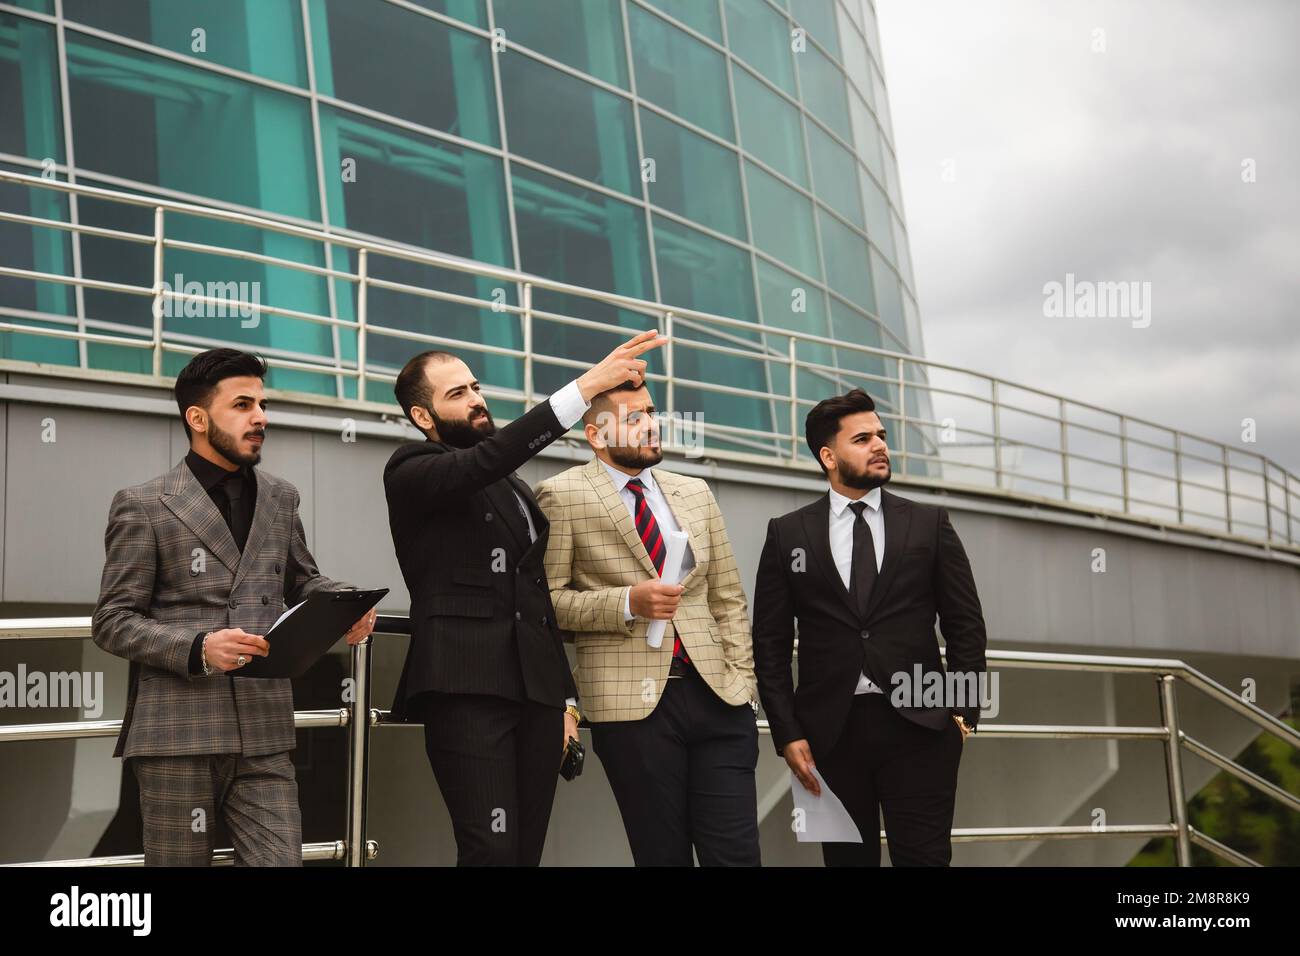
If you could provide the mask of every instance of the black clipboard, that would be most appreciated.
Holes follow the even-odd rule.
[[[270,646],[268,657],[253,656],[247,664],[227,672],[227,676],[247,678],[295,678],[301,676],[345,634],[357,620],[378,604],[390,591],[386,588],[367,590],[316,590],[286,618],[273,627],[265,636]]]

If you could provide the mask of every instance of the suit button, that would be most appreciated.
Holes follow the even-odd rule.
[[[485,522],[489,522],[493,520],[493,516],[491,512],[485,513],[484,518]]]
[[[515,617],[516,621],[521,621],[522,617],[520,612],[515,612]]]
[[[545,627],[549,622],[547,616],[542,616],[540,619],[540,624]]]
[[[860,632],[863,639],[869,639],[870,635],[869,630],[864,630]]]
[[[238,602],[231,598],[228,602],[228,606],[232,609],[238,607]]]
[[[277,574],[281,572],[281,567],[279,564],[275,564],[274,567],[274,573],[278,573]]]
[[[544,586],[543,585],[543,580],[540,576],[539,578],[535,579],[535,584],[540,587]]]
[[[265,595],[261,596],[261,601],[264,606],[269,605],[269,597]]]

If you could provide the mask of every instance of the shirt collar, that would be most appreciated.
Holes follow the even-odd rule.
[[[855,499],[844,496],[832,488],[828,490],[831,514],[838,519],[851,502],[858,500],[865,501],[869,509],[876,512],[881,508],[882,492],[878,485],[859,498]]]
[[[652,474],[652,467],[643,468],[637,475],[630,475],[614,467],[605,461],[598,459],[609,475],[617,491],[622,492],[625,488],[627,483],[634,478],[639,478],[646,491],[654,490],[657,486]]]
[[[235,472],[229,472],[215,463],[210,461],[191,449],[186,456],[185,461],[196,479],[205,491],[210,491],[218,484],[232,475],[239,475],[244,478],[249,478],[249,471],[248,467],[242,467]]]

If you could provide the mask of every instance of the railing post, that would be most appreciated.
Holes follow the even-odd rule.
[[[164,207],[155,207],[153,255],[154,291],[153,304],[153,336],[152,373],[155,378],[160,378],[162,374],[163,356],[162,343],[164,307],[163,285],[164,253]]]
[[[1181,763],[1181,740],[1175,690],[1175,676],[1167,674],[1157,677],[1160,700],[1160,708],[1163,725],[1168,732],[1166,743],[1166,764],[1169,802],[1173,822],[1176,826],[1176,857],[1180,867],[1192,866],[1191,848],[1185,791]]]
[[[903,474],[910,471],[907,453],[908,444],[907,439],[906,380],[905,375],[905,359],[901,356],[897,359],[898,371],[898,407],[900,427],[899,448],[899,456]]]
[[[368,289],[368,253],[365,247],[358,250],[358,299],[357,314],[358,334],[356,351],[358,372],[357,385],[357,401],[366,400],[367,332]]]
[[[1174,432],[1174,455],[1176,500],[1178,520],[1179,524],[1184,524],[1184,500],[1183,489],[1181,432]]]
[[[994,451],[995,481],[995,488],[1001,488],[1003,475],[1000,418],[1000,409],[998,393],[998,379],[990,379],[991,385],[991,397]]]
[[[1266,534],[1265,541],[1271,544],[1273,538],[1272,521],[1269,488],[1269,460],[1260,454],[1261,468],[1263,483],[1263,493],[1265,513],[1265,530]]]
[[[1233,531],[1230,473],[1229,450],[1226,445],[1221,445],[1224,477],[1226,530],[1230,535]]]
[[[522,288],[522,327],[524,351],[523,386],[525,412],[533,407],[534,377],[533,348],[532,284],[525,282]]]
[[[349,748],[346,839],[346,866],[351,867],[363,867],[370,852],[365,836],[368,778],[371,682],[369,660],[372,638],[367,639],[352,647],[352,659],[353,697],[348,728]]]
[[[1067,405],[1064,398],[1059,398],[1060,433],[1062,486],[1063,499],[1068,502],[1070,498],[1069,489],[1069,459]]]
[[[1122,414],[1119,418],[1120,453],[1122,496],[1123,512],[1127,514],[1130,510],[1130,486],[1128,462],[1128,448],[1127,419]],[[1176,488],[1179,499],[1179,522],[1181,523],[1182,512],[1181,507],[1181,480],[1176,480]],[[1177,467],[1178,459],[1176,454],[1176,469]]]
[[[665,403],[668,414],[669,432],[666,441],[662,435],[661,440],[666,447],[675,447],[678,436],[675,423],[679,414],[675,404],[674,316],[671,310],[664,313],[664,334],[667,340],[664,354],[666,377]],[[692,437],[697,437],[702,444],[705,439],[703,427],[696,432],[692,432]]]
[[[799,452],[798,423],[798,378],[797,355],[797,339],[791,335],[788,348],[789,368],[790,410],[791,461],[797,461]]]

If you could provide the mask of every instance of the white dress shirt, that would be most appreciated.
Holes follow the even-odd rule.
[[[647,504],[655,518],[666,546],[668,534],[681,529],[661,489],[654,479],[651,468],[645,468],[635,475],[630,475],[603,461],[601,463],[609,475],[635,524],[636,496],[626,487],[628,482],[635,478],[639,479],[644,487],[644,494]],[[682,571],[683,576],[696,565],[692,550],[688,542],[683,556]],[[635,616],[630,609],[630,588],[625,600],[624,621],[632,621]]]
[[[566,431],[580,419],[590,404],[583,399],[576,379],[549,397],[549,403],[562,429]],[[522,497],[512,487],[512,491],[527,523],[530,541],[536,541],[537,531],[530,511]],[[576,698],[566,698],[566,704],[576,706]]]
[[[854,511],[848,507],[853,501],[862,500],[867,505],[862,514],[862,520],[866,521],[870,530],[874,547],[877,573],[882,565],[885,546],[885,532],[881,504],[881,489],[877,486],[858,499],[848,498],[833,489],[829,489],[829,528],[830,546],[837,570],[846,588],[851,590],[850,579],[852,563]],[[864,674],[860,674],[855,694],[884,692]]]

